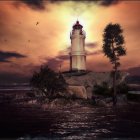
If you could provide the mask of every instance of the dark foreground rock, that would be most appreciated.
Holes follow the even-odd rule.
[[[101,106],[110,107],[113,105],[112,97],[108,97],[100,96],[99,95],[95,97],[95,103],[97,106]],[[116,106],[118,106],[127,105],[128,103],[127,96],[125,95],[118,95],[117,98],[117,102]]]

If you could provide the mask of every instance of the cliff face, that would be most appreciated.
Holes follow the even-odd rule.
[[[111,87],[112,83],[112,78],[110,76],[110,72],[89,72],[82,74],[77,74],[79,73],[75,74],[71,73],[64,74],[64,77],[66,81],[69,85],[78,86],[84,86],[86,89],[87,97],[90,98],[91,98],[92,94],[92,91],[95,84],[99,84],[99,85],[103,83],[101,82],[107,82]],[[119,82],[123,81],[127,74],[125,73],[121,73],[121,79],[117,82]]]

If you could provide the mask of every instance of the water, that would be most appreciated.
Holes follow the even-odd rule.
[[[76,139],[85,140],[89,139],[100,138],[140,138],[140,104],[129,104],[125,106],[115,107],[117,108],[109,107],[99,107],[86,105],[75,107],[77,106],[72,105],[68,108],[63,109],[61,108],[50,109],[44,110],[41,106],[36,104],[32,105],[21,103],[23,104],[18,104],[14,102],[15,101],[11,95],[16,94],[24,95],[26,92],[30,90],[29,87],[25,85],[26,86],[15,86],[1,87],[0,94],[0,139],[6,138],[13,139],[23,139],[27,140],[32,139],[36,140],[39,139],[69,139],[67,140]],[[3,95],[9,97],[7,102],[7,99],[3,98]],[[5,99],[6,101],[4,104],[3,99]],[[13,100],[12,103],[8,100]]]
[[[140,105],[129,105],[121,107],[113,108],[112,107],[108,108],[102,107],[84,106],[61,109],[60,108],[43,110],[43,109],[36,105],[15,105],[8,104],[0,106],[0,138],[31,139],[29,138],[35,139],[39,138],[39,139],[43,138],[48,139],[82,139],[105,138],[140,138]]]
[[[32,88],[28,85],[30,84],[27,83],[23,84],[19,84],[21,85],[16,84],[10,85],[0,85],[0,92],[7,91],[30,91]]]

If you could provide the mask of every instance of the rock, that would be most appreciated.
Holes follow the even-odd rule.
[[[55,98],[57,99],[50,100],[50,102],[42,104],[41,107],[43,110],[49,109],[64,108],[72,108],[79,107],[84,105],[88,105],[89,104],[85,101],[87,100],[77,99],[76,100],[61,98]]]
[[[106,103],[112,103],[112,97],[109,97],[104,99]]]
[[[26,103],[29,104],[37,104],[37,100],[35,98],[34,100],[30,100]]]
[[[127,96],[125,95],[118,95],[117,98],[117,105],[123,105],[127,104]]]
[[[88,98],[90,99],[92,98],[92,94],[93,86],[96,84],[100,85],[101,84],[103,83],[101,82],[106,82],[110,85],[108,86],[112,86],[112,78],[110,76],[110,72],[96,72],[90,71],[92,72],[88,72],[84,74],[81,74],[81,75],[77,73],[77,76],[76,74],[74,75],[71,73],[67,73],[63,74],[64,77],[66,81],[69,85],[78,86],[84,86],[87,92],[86,93]],[[125,80],[125,78],[127,75],[127,73],[125,72],[121,72],[121,79],[118,81],[117,82],[119,83]]]
[[[44,110],[45,110],[49,108],[55,109],[58,108],[65,108],[71,106],[69,105],[73,105],[72,104],[69,99],[69,102],[67,99],[61,98],[57,98],[52,100],[51,100],[48,102],[44,104],[42,104],[43,111]]]
[[[107,103],[103,100],[98,100],[97,102],[96,100],[96,105],[99,106],[103,107],[107,107]]]
[[[98,96],[95,98],[95,102],[97,106],[101,106],[108,107],[113,105],[113,101],[112,97],[107,97],[107,98],[100,96]],[[117,104],[115,105],[126,105],[127,103],[127,99],[126,95],[117,95]]]
[[[40,107],[44,110],[47,110],[45,109],[49,108],[49,104],[46,103],[44,104]]]
[[[68,86],[67,90],[69,95],[74,96],[78,98],[87,99],[87,95],[86,90],[84,86]]]

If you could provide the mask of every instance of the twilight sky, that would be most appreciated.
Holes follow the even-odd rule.
[[[86,33],[87,66],[88,70],[99,71],[109,71],[112,67],[107,59],[102,52],[102,37],[103,31],[105,27],[108,23],[119,23],[124,30],[125,44],[127,51],[127,55],[121,58],[121,69],[132,69],[136,67],[139,71],[138,67],[140,67],[140,23],[140,1],[136,0],[131,1],[117,0],[102,0],[98,1],[94,0],[81,1],[77,0],[73,1],[68,0],[63,1],[57,0],[22,0],[14,1],[8,0],[10,1],[0,1],[0,75],[1,79],[8,80],[9,75],[15,77],[21,76],[27,77],[32,74],[34,70],[38,69],[40,65],[47,64],[52,68],[57,71],[61,63],[61,65],[63,70],[69,70],[69,58],[68,56],[70,44],[70,32],[74,23],[78,19]]]

